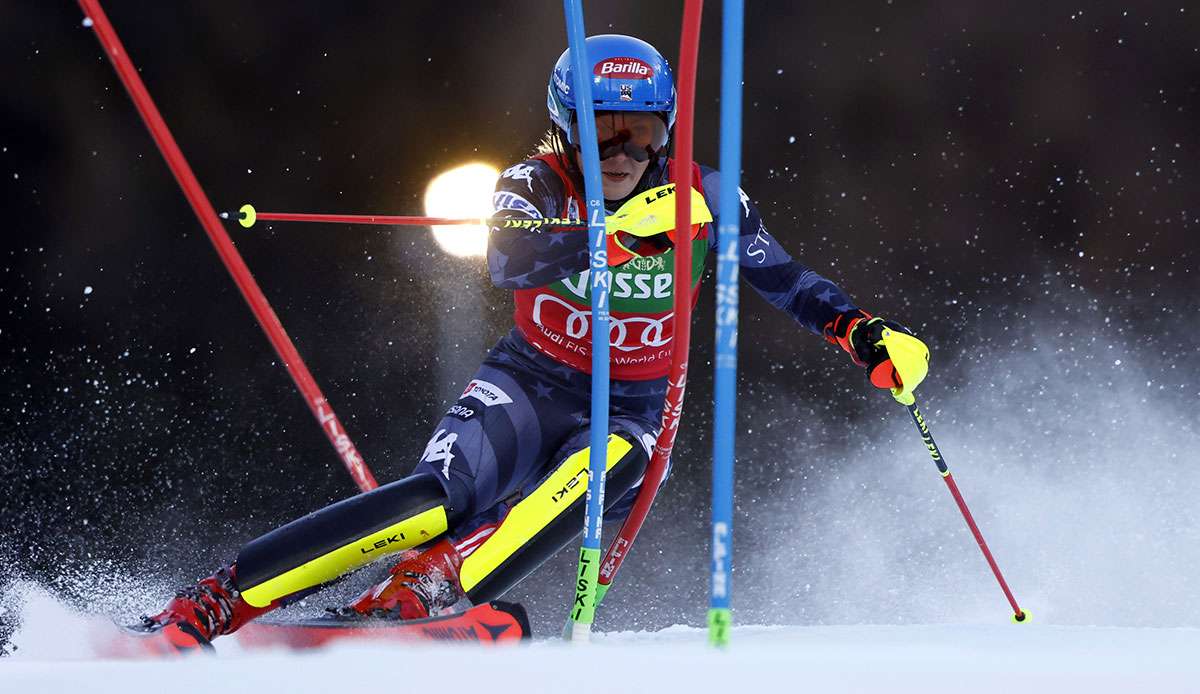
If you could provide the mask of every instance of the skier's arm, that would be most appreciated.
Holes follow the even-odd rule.
[[[823,335],[826,327],[841,314],[858,310],[848,295],[833,282],[792,258],[766,229],[756,208],[739,188],[741,199],[738,252],[740,274],[761,296],[774,306],[788,313],[794,319],[813,333]],[[714,192],[719,190],[720,173],[716,171],[702,168],[704,191],[710,191],[708,204],[714,215],[710,242],[715,249],[718,214]]]
[[[836,284],[791,258],[767,231],[756,208],[739,188],[742,206],[740,215],[738,251],[740,274],[756,291],[773,305],[785,311],[805,327],[846,351],[855,364],[866,369],[871,383],[879,388],[897,389],[907,382],[909,392],[924,378],[929,351],[908,329],[894,322],[874,317],[857,307]],[[879,340],[885,328],[906,335],[904,354],[890,354]],[[703,184],[706,191],[719,191],[719,172],[704,169]],[[714,229],[720,221],[714,213]],[[710,209],[715,209],[713,200],[709,200]],[[715,247],[715,233],[710,243]]]
[[[491,279],[498,288],[516,289],[546,285],[558,279],[580,273],[588,268],[587,232],[581,231],[565,231],[535,230],[494,226],[490,229],[487,259]],[[550,167],[540,161],[530,160],[509,168],[500,177],[493,197],[494,217],[519,219],[562,217],[562,201],[564,197],[562,182]]]

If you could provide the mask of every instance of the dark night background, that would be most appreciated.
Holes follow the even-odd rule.
[[[1055,384],[1103,383],[1112,364],[1083,349],[1100,341],[1124,345],[1182,413],[1196,404],[1197,223],[1200,84],[1200,9],[1178,3],[913,2],[862,0],[838,3],[751,2],[746,41],[744,186],[789,252],[843,285],[866,310],[906,321],[931,344],[934,359],[926,397],[988,390],[1013,375],[988,369],[1046,338],[1057,343]],[[112,577],[150,576],[141,607],[229,558],[243,542],[281,522],[353,493],[352,485],[217,258],[74,2],[7,2],[0,6],[0,205],[4,220],[0,266],[0,537],[0,586],[31,577],[82,603],[94,603],[98,574],[108,591],[130,593],[144,584]],[[503,167],[524,157],[546,128],[545,79],[566,42],[559,2],[111,2],[104,6],[190,163],[218,210],[252,201],[262,210],[419,214],[425,183],[445,168],[475,160]],[[512,299],[488,285],[482,262],[447,257],[424,230],[283,224],[249,233],[230,225],[237,246],[378,479],[388,482],[410,471],[438,417],[490,343],[507,329]],[[804,495],[782,495],[780,481],[803,479],[808,490],[834,483],[847,466],[892,460],[871,441],[881,422],[901,416],[840,354],[746,291],[742,303],[737,569],[739,606],[763,602],[751,557],[777,546],[765,508],[803,509]],[[602,628],[655,627],[704,619],[713,298],[708,286],[696,319],[690,388],[674,474],[600,619]],[[588,31],[637,34],[678,62],[679,2],[588,2]],[[704,18],[696,127],[696,159],[716,166],[720,3],[709,2]],[[517,591],[546,631],[566,612],[572,558],[563,556]],[[903,439],[913,465],[927,465],[917,440]],[[973,419],[962,411],[942,414],[946,427]],[[800,599],[791,620],[816,619]],[[806,572],[804,559],[781,559]]]

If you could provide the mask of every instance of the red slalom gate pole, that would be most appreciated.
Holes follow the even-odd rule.
[[[605,595],[634,542],[648,514],[664,476],[681,420],[687,376],[692,307],[691,244],[677,244],[674,264],[675,282],[674,309],[674,343],[667,391],[662,416],[661,429],[656,441],[651,459],[632,509],[608,549],[600,569],[597,604]],[[692,186],[693,144],[693,118],[702,0],[685,0],[683,18],[677,88],[678,92],[678,114],[674,181],[678,191],[690,190]],[[689,228],[691,224],[690,195],[676,195],[675,228]]]
[[[114,29],[97,0],[77,0],[85,15],[85,24],[92,27],[155,142],[214,247],[307,403],[331,443],[335,447],[347,470],[361,491],[373,490],[378,484],[322,393],[262,292],[222,226],[221,222],[154,103]]]

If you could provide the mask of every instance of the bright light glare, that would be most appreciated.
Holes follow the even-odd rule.
[[[453,218],[480,218],[492,216],[492,197],[499,171],[493,167],[482,163],[471,163],[454,168],[439,175],[430,182],[424,196],[425,215],[429,216]],[[433,237],[448,254],[461,257],[485,256],[487,247],[488,227],[480,225],[432,226]]]

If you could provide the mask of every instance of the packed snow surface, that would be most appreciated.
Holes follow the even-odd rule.
[[[219,643],[219,656],[168,660],[115,661],[94,659],[83,635],[87,621],[42,594],[27,602],[23,628],[13,636],[20,649],[0,662],[0,690],[8,692],[127,692],[162,682],[170,692],[252,691],[385,693],[436,691],[483,692],[655,692],[811,691],[816,692],[1060,692],[1195,691],[1200,688],[1200,628],[1122,628],[993,623],[898,626],[743,626],[734,629],[731,646],[723,652],[708,648],[704,630],[678,626],[659,631],[596,634],[588,646],[547,639],[513,647],[430,645],[345,645],[301,653],[283,651],[253,652],[242,650],[233,638]]]

